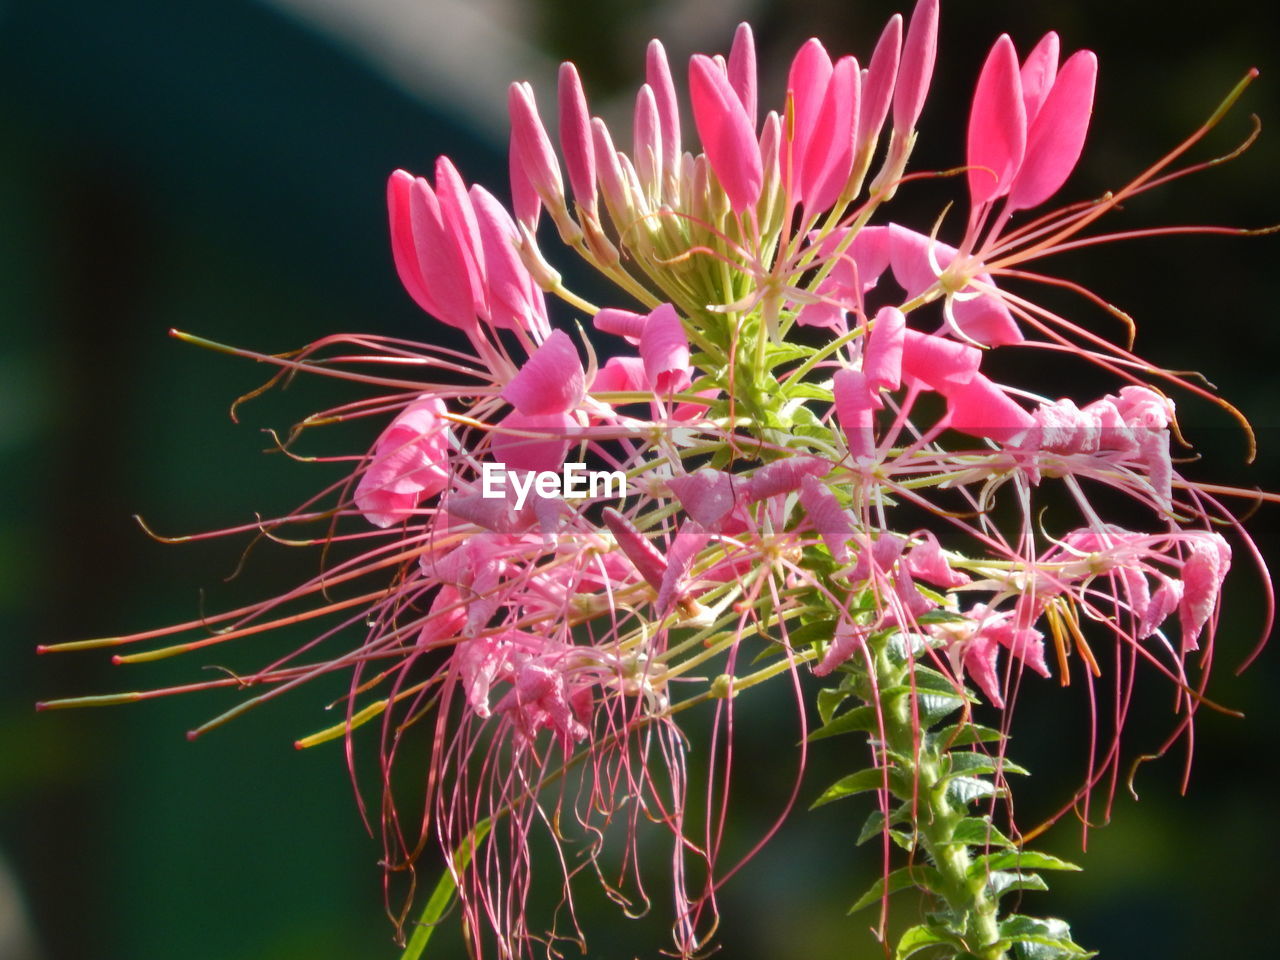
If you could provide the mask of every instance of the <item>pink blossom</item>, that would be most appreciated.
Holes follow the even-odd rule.
[[[404,409],[378,439],[368,466],[361,475],[354,496],[356,506],[370,523],[385,528],[413,517],[420,502],[441,492],[448,484],[449,431],[443,402],[434,397],[422,397]]]

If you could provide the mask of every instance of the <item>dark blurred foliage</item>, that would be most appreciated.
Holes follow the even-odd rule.
[[[451,154],[469,179],[502,184],[501,132],[482,133],[444,104],[410,98],[339,44],[262,5],[242,1],[30,0],[0,4],[0,312],[6,323],[0,363],[0,484],[7,513],[0,534],[0,852],[16,871],[47,960],[282,960],[395,957],[380,906],[378,846],[361,831],[339,748],[294,753],[291,740],[333,720],[318,711],[339,689],[303,691],[188,745],[181,735],[231,702],[209,694],[85,713],[33,714],[36,698],[190,682],[207,658],[115,669],[99,654],[35,658],[34,644],[151,627],[272,591],[313,570],[316,558],[281,549],[258,551],[245,578],[227,584],[243,543],[160,546],[129,520],[138,511],[162,533],[209,529],[288,509],[333,474],[259,453],[263,426],[283,427],[332,395],[310,384],[250,405],[237,426],[225,416],[230,400],[264,380],[264,369],[168,340],[169,326],[263,351],[282,351],[339,330],[432,338],[436,330],[399,289],[386,249],[381,192],[387,171]],[[1249,715],[1245,721],[1202,710],[1190,795],[1178,796],[1182,760],[1170,757],[1141,769],[1138,805],[1121,788],[1114,824],[1091,832],[1086,855],[1070,822],[1049,836],[1051,849],[1084,861],[1085,874],[1060,877],[1039,910],[1068,917],[1080,941],[1114,958],[1261,956],[1271,919],[1277,844],[1277,657],[1270,651],[1242,678],[1231,675],[1259,632],[1260,580],[1239,550],[1220,632],[1214,699]],[[1124,182],[1193,130],[1249,65],[1263,76],[1196,157],[1226,152],[1249,131],[1249,112],[1280,125],[1278,35],[1264,5],[1236,0],[1199,4],[950,0],[944,4],[942,52],[914,168],[959,164],[969,89],[992,38],[1007,29],[1024,52],[1051,25],[1070,49],[1096,49],[1103,67],[1091,147],[1063,197],[1090,197]],[[1222,387],[1259,428],[1259,462],[1244,468],[1242,432],[1210,404],[1183,402],[1184,427],[1205,458],[1194,474],[1280,490],[1274,240],[1178,236],[1062,256],[1042,268],[1078,280],[1139,317],[1139,351],[1170,368],[1199,370]],[[845,919],[843,909],[879,871],[875,850],[852,845],[867,805],[851,801],[790,818],[777,840],[721,891],[725,957],[876,957],[866,915]],[[591,94],[632,89],[650,24],[679,5],[543,0],[528,21],[551,56],[578,59]],[[1167,187],[1110,218],[1113,229],[1182,222],[1258,226],[1279,220],[1276,136],[1266,128],[1255,148],[1231,165]],[[796,731],[793,693],[782,684],[738,701],[737,747],[731,844],[743,851],[770,825],[792,787]],[[1033,679],[1024,686],[1013,756],[1035,772],[1018,809],[1023,824],[1036,823],[1079,782],[1086,760],[1087,700],[1080,678],[1067,690]],[[892,2],[751,3],[771,103],[796,44],[815,33],[834,51],[868,54]],[[582,898],[592,957],[652,956],[664,944],[662,884],[656,880],[654,918],[630,925],[591,891]],[[1146,683],[1131,726],[1131,757],[1158,744],[1170,725],[1168,688]],[[863,759],[861,746],[831,741],[812,751],[801,802]],[[904,191],[894,216],[928,224],[961,183],[946,179]],[[1086,371],[1037,367],[1033,377],[1044,393],[1108,386]],[[1280,557],[1275,508],[1263,508],[1251,525],[1267,554]],[[1115,323],[1066,295],[1048,299],[1114,334]],[[250,648],[251,664],[284,647],[269,638]],[[688,54],[684,34],[667,38],[674,56]],[[442,956],[461,949],[451,932]],[[916,910],[902,899],[899,923]]]

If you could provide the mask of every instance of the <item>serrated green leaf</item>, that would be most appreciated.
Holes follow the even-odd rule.
[[[944,776],[953,776],[958,774],[981,775],[995,775],[996,772],[1029,775],[1029,771],[1010,761],[973,751],[948,753],[949,770]]]
[[[967,817],[958,822],[952,834],[951,842],[972,846],[1013,847],[1014,843],[999,830],[989,823],[989,819],[976,817]]]
[[[884,768],[869,768],[845,777],[828,787],[809,808],[814,809],[836,800],[859,793],[880,790],[884,785]],[[905,774],[897,768],[888,768],[888,780],[890,788],[899,793]]]
[[[815,741],[842,734],[857,732],[876,732],[879,727],[878,719],[874,708],[867,706],[859,706],[831,718],[821,727],[809,734],[808,740]]]
[[[1069,926],[1065,922],[1055,918],[1040,919],[1019,915],[1013,915],[1000,922],[1000,934],[1003,942],[1019,945],[1018,954],[1028,960],[1061,960],[1065,958],[1081,958],[1095,955],[1076,944],[1071,938]]]
[[[975,777],[965,776],[953,776],[946,781],[946,795],[953,801],[962,804],[967,804],[983,798],[987,798],[997,795],[998,791],[992,783]]]
[[[963,949],[963,945],[959,938],[944,928],[930,924],[921,924],[907,930],[899,940],[895,953],[895,960],[904,960],[923,950],[938,946],[945,946],[955,949]]]
[[[1015,849],[995,852],[981,856],[975,860],[969,871],[970,877],[976,877],[988,871],[1001,870],[1012,870],[1022,872],[1044,870],[1079,871],[1083,868],[1052,855],[1034,851]]]
[[[857,839],[857,845],[861,845],[874,838],[881,836],[883,832],[885,820],[884,814],[877,809],[869,815],[863,825]],[[912,805],[909,801],[900,805],[891,812],[889,819],[890,826],[909,822],[911,818]],[[914,844],[909,835],[901,831],[890,829],[890,835],[899,846],[909,850],[913,848]]]
[[[897,869],[889,873],[887,877],[881,877],[846,913],[853,914],[873,904],[881,901],[887,888],[889,895],[911,887],[918,887],[926,891],[939,889],[942,884],[942,879],[936,868],[920,864]]]
[[[943,748],[948,749],[982,743],[1001,742],[1006,736],[996,729],[978,724],[964,722],[946,726],[931,734],[932,742]]]
[[[997,900],[1008,893],[1017,890],[1045,891],[1049,889],[1047,883],[1036,873],[1017,873],[1006,871],[993,871],[988,875],[986,888],[989,896],[993,899]]]
[[[829,723],[837,708],[851,695],[849,691],[833,688],[824,688],[818,692],[816,699],[818,713],[823,724]]]

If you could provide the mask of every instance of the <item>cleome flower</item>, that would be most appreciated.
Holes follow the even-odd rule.
[[[296,650],[253,670],[182,687],[43,703],[44,708],[127,702],[196,689],[232,688],[247,697],[191,735],[331,672],[350,678],[341,723],[297,741],[299,748],[343,738],[366,824],[381,837],[394,924],[420,943],[439,919],[439,896],[414,923],[420,856],[435,846],[447,868],[435,892],[457,892],[469,950],[476,956],[557,955],[564,943],[583,944],[572,893],[579,873],[594,873],[607,893],[631,914],[650,908],[644,861],[653,831],[668,842],[673,946],[685,958],[710,948],[720,887],[770,835],[744,850],[726,827],[740,693],[784,677],[795,689],[800,748],[793,790],[776,823],[797,803],[809,743],[839,733],[867,733],[870,766],[828,789],[818,803],[871,789],[880,799],[862,838],[881,837],[887,876],[864,903],[880,902],[884,935],[889,892],[916,886],[934,898],[930,920],[907,931],[898,956],[934,947],[938,956],[1080,955],[1064,923],[1000,913],[1026,838],[1002,804],[1015,766],[1004,757],[1023,671],[1114,691],[1111,740],[1095,745],[1078,802],[1123,762],[1121,733],[1139,672],[1160,675],[1175,687],[1175,737],[1188,734],[1205,697],[1219,603],[1235,547],[1258,558],[1224,497],[1253,494],[1202,484],[1180,475],[1171,444],[1179,439],[1174,402],[1164,390],[1210,394],[1183,376],[1156,368],[1012,290],[1035,257],[1110,238],[1085,233],[1107,209],[1171,176],[1164,171],[1222,118],[1108,197],[1017,222],[1063,189],[1083,150],[1096,84],[1096,58],[1077,51],[1059,66],[1059,37],[1048,35],[1021,62],[1008,36],[997,39],[975,84],[962,172],[969,205],[963,233],[949,246],[941,222],[909,228],[881,210],[918,175],[908,172],[938,47],[939,3],[920,0],[908,20],[893,16],[866,60],[831,55],[816,38],[800,46],[776,99],[761,97],[751,28],[743,24],[726,54],[694,54],[686,72],[692,129],[683,124],[674,74],[659,41],[646,53],[629,154],[591,110],[582,78],[571,63],[559,71],[556,123],[546,125],[529,84],[510,87],[510,209],[441,156],[430,179],[397,169],[388,180],[390,248],[405,293],[434,319],[463,332],[468,351],[371,335],[333,335],[287,357],[228,351],[298,372],[349,379],[371,396],[324,410],[302,421],[282,446],[289,453],[323,423],[372,420],[379,434],[344,478],[293,513],[213,535],[251,533],[323,554],[322,571],[280,597],[148,633],[59,644],[45,649],[121,649],[121,664],[205,651],[271,629],[307,623],[310,635]],[[994,349],[1049,351],[1054,363],[1091,363],[1115,376],[1116,393],[1085,401],[994,379],[986,355]],[[542,243],[554,236],[612,282],[619,298],[602,306],[568,289]],[[355,755],[376,742],[377,807],[366,803]],[[688,730],[710,728],[706,775],[689,772]],[[550,918],[529,915],[534,886],[562,889],[560,909]]]

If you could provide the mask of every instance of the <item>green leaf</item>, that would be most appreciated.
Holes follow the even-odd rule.
[[[1000,923],[1000,933],[1002,940],[1017,945],[1016,955],[1027,960],[1062,960],[1066,958],[1082,958],[1096,955],[1072,942],[1069,926],[1063,921],[1053,918],[1040,919],[1014,914]]]
[[[845,777],[828,787],[809,808],[814,809],[836,800],[859,793],[880,790],[884,785],[884,768],[869,768]],[[899,788],[903,785],[904,773],[896,768],[888,768],[888,780],[890,788],[896,792],[902,792]]]
[[[921,924],[907,930],[899,940],[895,954],[895,960],[903,960],[931,947],[945,946],[954,950],[964,950],[964,945],[954,934],[942,927],[932,924]]]
[[[933,742],[943,749],[948,749],[981,743],[1002,742],[1006,736],[994,728],[967,722],[945,726],[932,734]]]
[[[857,732],[875,732],[879,729],[876,711],[871,706],[859,706],[826,721],[823,726],[809,734],[808,741],[815,741],[842,734]]]
[[[973,846],[1013,847],[1014,843],[999,830],[992,825],[987,817],[967,817],[957,823],[950,842]]]
[[[850,692],[835,688],[827,688],[819,691],[816,698],[818,714],[824,725],[829,723],[837,708],[850,696]]]
[[[872,812],[864,823],[857,840],[857,845],[861,845],[883,834],[885,818],[881,811],[877,810]],[[915,844],[913,837],[904,831],[892,829],[892,825],[889,831],[892,840],[900,847],[909,852],[914,852]],[[891,825],[910,822],[912,803],[906,802],[891,812],[889,821]]]
[[[1038,874],[1030,873],[1023,874],[1004,871],[993,871],[988,875],[987,884],[988,895],[996,901],[1007,893],[1017,890],[1045,891],[1049,889],[1047,884]]]
[[[452,872],[446,867],[430,896],[407,944],[399,960],[419,960],[429,940],[451,903],[456,887]],[[474,852],[478,851],[491,829],[491,821],[487,818],[478,823],[453,852],[454,869],[461,871],[467,867]]]
[[[1079,871],[1080,867],[1052,855],[1034,851],[1006,850],[984,855],[976,859],[969,870],[969,877],[977,877],[989,871],[1002,870],[1012,870],[1022,872],[1044,870]]]
[[[927,891],[935,890],[941,887],[943,880],[937,869],[926,865],[919,864],[897,869],[882,877],[848,910],[848,914],[853,914],[873,904],[881,901],[887,888],[889,895],[911,887],[918,887]]]
[[[995,796],[998,792],[993,784],[980,778],[967,776],[953,776],[946,781],[946,795],[956,803],[967,804],[979,799]]]
[[[949,770],[944,776],[953,776],[959,774],[967,774],[977,776],[997,774],[997,770],[1002,773],[1029,775],[1029,771],[1010,761],[978,752],[968,751],[964,752],[955,752],[948,754]]]

